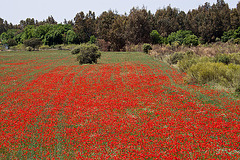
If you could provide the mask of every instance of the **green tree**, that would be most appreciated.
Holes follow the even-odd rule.
[[[184,30],[186,31],[179,30],[179,31],[171,33],[168,37],[167,39],[169,44],[171,44],[175,42],[178,42],[180,45],[183,44],[185,38],[193,34],[191,33],[193,32],[189,31]]]
[[[66,34],[66,40],[67,44],[75,44],[79,43],[76,33],[72,30],[68,30]]]
[[[199,43],[198,37],[195,35],[187,35],[183,40],[183,44],[189,46],[197,46]]]
[[[152,44],[163,44],[164,42],[164,38],[161,36],[160,35],[157,30],[153,30],[150,34]]]

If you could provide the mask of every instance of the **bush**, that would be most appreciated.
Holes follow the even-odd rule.
[[[30,38],[32,39],[28,39],[23,42],[23,44],[27,47],[31,47],[34,51],[35,49],[36,48],[37,48],[42,45],[42,40],[38,38]]]
[[[191,66],[188,71],[188,81],[190,82],[205,83],[213,81],[214,82],[219,83],[224,86],[228,86],[233,84],[232,83],[233,78],[231,74],[228,74],[228,71],[229,73],[231,69],[226,65],[222,63],[204,62],[200,62],[196,64]]]
[[[7,43],[9,47],[14,46],[18,45],[17,44],[16,40],[12,39],[9,39],[7,42]]]
[[[79,46],[75,47],[74,49],[72,49],[71,53],[74,54],[78,54],[80,51],[80,47]]]
[[[150,44],[145,43],[143,46],[143,52],[147,54],[150,52],[148,51],[153,49],[152,48]]]
[[[41,50],[46,50],[51,48],[47,45],[42,45],[38,48]]]
[[[97,39],[97,45],[101,51],[106,51],[104,52],[110,51],[111,45],[111,43],[106,41],[103,39]]]
[[[31,47],[26,47],[26,51],[32,51],[35,50]]]
[[[239,64],[240,64],[240,53],[231,53],[233,54],[229,54],[230,59],[230,63]]]
[[[235,90],[236,93],[239,94],[240,94],[240,84]]]
[[[164,42],[164,38],[161,36],[160,35],[157,30],[153,30],[150,34],[151,40],[153,45],[154,44],[163,44]]]
[[[217,54],[215,57],[215,62],[221,62],[219,63],[229,64],[230,62],[230,56],[227,54]]]
[[[94,44],[81,44],[72,51],[72,54],[79,54],[77,58],[77,62],[78,60],[80,64],[84,64],[91,63],[89,64],[96,63],[97,63],[97,59],[101,57],[101,53],[98,51],[98,47]]]
[[[177,64],[178,62],[179,61],[183,59],[184,57],[184,53],[179,52],[175,52],[175,53],[170,55],[169,59],[166,61],[170,64]]]
[[[193,46],[197,46],[199,43],[198,37],[195,35],[188,35],[188,36],[184,38],[183,43],[185,45],[190,46],[188,47]]]
[[[91,44],[95,44],[97,40],[95,36],[93,34],[90,38],[89,44],[90,43]]]

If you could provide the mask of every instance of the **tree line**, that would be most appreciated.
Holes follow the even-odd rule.
[[[87,13],[81,12],[77,13],[73,20],[68,21],[65,19],[63,23],[58,24],[51,15],[45,21],[38,21],[33,18],[28,18],[25,20],[21,20],[19,24],[14,25],[0,18],[0,40],[4,43],[15,45],[23,42],[28,39],[37,38],[41,40],[45,45],[68,44],[76,44],[88,42],[91,37],[95,37],[104,45],[108,45],[109,49],[116,50],[121,50],[125,45],[130,44],[148,43],[159,44],[167,43],[172,44],[176,42],[180,44],[195,45],[199,43],[209,43],[221,40],[225,42],[231,39],[235,39],[240,38],[240,34],[237,34],[236,30],[240,27],[240,1],[237,5],[236,8],[230,9],[228,4],[223,0],[217,0],[217,2],[211,5],[207,2],[196,9],[191,10],[186,13],[170,6],[162,9],[158,9],[155,13],[152,13],[145,8],[132,8],[128,14],[121,15],[111,10],[105,11],[96,18],[95,12],[90,11]]]

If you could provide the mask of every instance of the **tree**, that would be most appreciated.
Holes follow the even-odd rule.
[[[175,42],[178,42],[180,45],[183,44],[185,38],[193,34],[192,33],[191,31],[185,31],[179,30],[179,31],[171,33],[168,37],[167,39],[169,44],[171,44]]]
[[[157,10],[155,14],[156,28],[160,35],[164,37],[167,37],[170,33],[175,32],[181,28],[183,28],[184,27],[179,25],[180,22],[182,26],[183,24],[183,19],[180,19],[184,16],[182,12],[180,16],[179,14],[179,10],[175,8],[171,8],[169,5],[167,8]]]
[[[131,10],[126,23],[126,33],[125,31],[126,38],[130,43],[137,44],[142,43],[146,43],[150,42],[150,34],[152,27],[148,18],[149,17],[148,14],[147,10],[144,8],[143,9],[135,8],[131,9]]]
[[[119,51],[124,48],[124,47],[126,43],[126,39],[124,34],[126,26],[126,23],[127,17],[123,15],[121,16],[117,16],[115,19],[109,32],[110,37],[110,41],[112,49],[115,51]]]
[[[104,12],[97,18],[96,23],[96,32],[99,39],[103,39],[108,42],[109,41],[111,40],[110,35],[110,31],[117,15],[111,10],[107,11],[109,12]]]
[[[45,23],[50,24],[57,24],[57,23],[53,17],[52,15],[50,16],[48,16],[48,17],[45,22]]]
[[[66,34],[66,40],[67,44],[75,44],[79,43],[76,33],[72,30],[68,30]]]
[[[153,30],[150,34],[152,44],[163,44],[164,42],[164,40],[162,36],[161,37],[157,30]]]
[[[230,16],[231,18],[230,17],[231,22],[230,23],[231,29],[237,29],[240,25],[240,16],[236,8],[232,9],[231,12]]]
[[[199,43],[198,37],[195,35],[187,35],[183,40],[183,44],[186,45],[190,47],[191,46],[197,46]]]
[[[83,12],[77,13],[77,14],[74,19],[75,21],[74,30],[77,35],[79,40],[81,43],[89,41],[91,36],[94,35],[95,31],[95,13],[90,11],[89,12],[85,17],[85,14]]]

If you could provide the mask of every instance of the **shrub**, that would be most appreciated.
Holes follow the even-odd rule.
[[[31,47],[34,51],[35,49],[36,48],[37,48],[42,45],[42,40],[38,38],[30,38],[32,39],[28,39],[23,42],[26,47]]]
[[[71,53],[73,54],[77,54],[81,51],[80,50],[79,46],[75,47],[74,49],[72,49]]]
[[[101,51],[106,51],[104,52],[110,51],[111,45],[111,43],[106,41],[103,39],[97,39],[97,45]]]
[[[12,39],[9,39],[7,42],[7,43],[9,47],[14,46],[18,45],[17,44],[16,40]]]
[[[26,51],[32,51],[35,50],[31,47],[26,47]]]
[[[101,57],[101,53],[98,51],[98,47],[94,44],[82,44],[80,45],[73,50],[72,52],[72,54],[74,50],[74,54],[78,54],[79,52],[79,55],[77,57],[77,62],[78,60],[80,64],[84,64],[91,63],[89,64],[96,63],[97,63],[97,59]]]
[[[93,34],[90,38],[89,44],[90,43],[91,44],[95,44],[97,40],[95,36]]]
[[[230,62],[230,58],[228,54],[217,54],[215,57],[215,62],[221,62],[219,63],[229,64]]]
[[[177,64],[178,62],[179,61],[183,59],[184,57],[184,53],[179,52],[175,52],[175,53],[170,55],[169,59],[166,61],[170,64]]]
[[[240,94],[240,84],[235,90],[236,93],[239,94]]]
[[[42,45],[38,48],[41,50],[46,50],[51,48],[47,45]]]
[[[143,52],[147,54],[150,52],[148,51],[153,49],[152,48],[150,44],[145,43],[143,46]]]
[[[164,38],[161,36],[160,35],[157,30],[153,30],[150,34],[151,40],[153,45],[154,44],[163,44],[164,42]]]
[[[239,64],[240,64],[240,53],[231,53],[233,54],[229,54],[230,59],[230,63]]]
[[[191,66],[188,71],[188,81],[191,82],[206,83],[212,81],[220,83],[225,86],[229,84],[230,81],[231,83],[231,76],[230,78],[227,74],[228,70],[228,66],[222,63],[204,62],[200,62],[196,64]]]
[[[188,47],[193,46],[197,46],[199,43],[198,37],[195,35],[188,35],[188,36],[184,38],[183,43],[185,45],[190,46]]]

